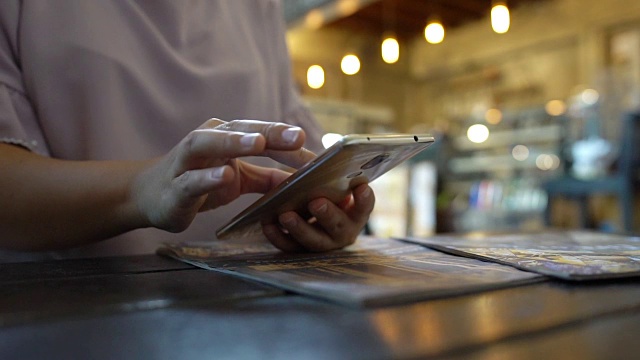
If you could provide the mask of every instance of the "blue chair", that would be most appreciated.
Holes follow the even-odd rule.
[[[623,230],[628,233],[633,233],[635,195],[639,181],[638,170],[640,166],[640,113],[626,113],[622,120],[620,151],[616,164],[615,170],[610,176],[589,180],[583,180],[567,175],[543,183],[542,188],[547,192],[549,199],[545,213],[544,219],[547,226],[551,226],[551,202],[556,197],[562,197],[578,201],[580,210],[580,226],[584,228],[593,227],[588,211],[588,197],[595,194],[611,194],[616,196],[619,203],[622,220]]]

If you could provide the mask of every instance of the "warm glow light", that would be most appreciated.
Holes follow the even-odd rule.
[[[485,113],[485,120],[490,124],[494,125],[499,124],[502,120],[502,113],[499,109],[491,108],[493,109],[488,109]]]
[[[567,107],[564,101],[560,100],[550,100],[545,106],[545,110],[549,115],[554,116],[559,116],[565,113],[567,108]]]
[[[339,0],[336,5],[337,12],[343,17],[346,17],[356,12],[358,9],[360,5],[358,0]]]
[[[470,141],[476,143],[481,143],[487,140],[489,136],[489,129],[485,125],[479,124],[474,124],[468,128],[467,132],[467,136]]]
[[[493,30],[497,33],[502,34],[507,32],[510,26],[510,17],[509,10],[504,3],[497,3],[492,7],[491,14],[491,22]]]
[[[307,75],[307,82],[309,87],[313,89],[317,89],[321,88],[324,84],[325,80],[325,76],[324,71],[322,67],[318,65],[313,65],[308,68]]]
[[[529,156],[529,150],[526,146],[522,145],[516,145],[512,150],[512,155],[515,159],[519,161],[523,161],[527,159]]]
[[[328,133],[322,136],[322,143],[325,148],[328,148],[334,144],[342,138],[342,135],[335,133]]]
[[[381,47],[381,51],[382,57],[385,62],[389,64],[396,63],[399,58],[399,43],[395,38],[391,37],[387,37],[382,43]]]
[[[353,75],[357,73],[360,69],[360,62],[359,58],[355,55],[351,54],[347,54],[349,55],[344,56],[341,62],[341,68],[343,72],[344,73],[348,75]]]
[[[445,31],[443,26],[440,22],[436,21],[431,21],[425,28],[424,34],[427,41],[432,44],[437,44],[443,41],[445,35]]]
[[[319,29],[323,24],[325,20],[325,19],[324,15],[322,11],[318,9],[311,10],[313,11],[308,12],[306,16],[304,21],[306,26],[312,29]]]

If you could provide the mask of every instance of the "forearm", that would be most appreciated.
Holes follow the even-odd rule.
[[[56,250],[86,244],[114,236],[136,228],[149,226],[146,220],[139,212],[132,196],[132,185],[136,177],[147,164],[140,162],[113,162],[109,161],[93,162],[66,161],[42,157],[12,145],[0,144],[0,248],[19,250]]]
[[[0,249],[35,250],[62,249],[102,240],[137,228],[152,227],[177,233],[188,228],[199,212],[225,205],[244,193],[255,192],[264,193],[272,188],[287,175],[277,169],[256,167],[238,159],[247,156],[268,156],[287,165],[298,167],[316,156],[301,147],[306,138],[304,132],[299,128],[280,123],[272,123],[253,120],[239,120],[228,122],[211,118],[199,128],[190,133],[164,156],[153,160],[135,162],[115,161],[67,161],[43,157],[13,145],[0,144]]]

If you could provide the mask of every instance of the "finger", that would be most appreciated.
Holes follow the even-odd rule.
[[[283,233],[281,229],[275,224],[263,224],[262,230],[265,236],[274,246],[282,251],[287,252],[301,252],[305,250],[303,247],[290,238],[287,234]]]
[[[304,148],[299,148],[301,149],[289,151],[275,150],[266,150],[264,155],[269,157],[281,163],[294,168],[299,168],[316,158],[316,154]]]
[[[179,205],[190,204],[192,199],[197,198],[209,193],[214,189],[228,183],[232,182],[235,176],[233,171],[230,166],[223,166],[211,168],[186,171],[172,181],[172,188],[177,196]]]
[[[296,212],[287,212],[279,215],[279,221],[283,228],[289,232],[289,236],[304,248],[309,251],[314,252],[323,252],[341,248],[352,243],[355,239],[349,241],[349,237],[340,236],[339,238],[335,239],[314,224],[311,224],[305,221]]]
[[[255,165],[245,163],[236,160],[237,166],[235,177],[235,184],[222,187],[216,187],[211,190],[205,206],[208,210],[228,203],[236,199],[239,195],[250,193],[260,193],[264,194],[274,188],[291,174],[278,169],[260,167]]]
[[[356,222],[362,224],[362,227],[367,222],[375,205],[375,195],[369,184],[361,184],[353,190],[353,194],[354,202],[352,207],[347,210],[347,212],[351,219]]]
[[[280,169],[266,168],[246,163],[239,160],[232,160],[228,163],[237,165],[228,167],[236,170],[233,179],[235,183],[225,183],[225,186],[218,186],[213,188],[210,192],[203,209],[212,209],[228,203],[234,200],[240,195],[248,193],[266,193],[274,188],[291,175],[289,173]]]
[[[354,243],[358,235],[368,220],[375,203],[375,197],[370,187],[365,183],[353,189],[353,204],[344,210],[327,199],[323,198],[315,199],[308,204],[309,211],[316,221],[313,225],[304,221],[294,212],[284,213],[279,218],[282,225],[297,242],[310,251],[326,251],[341,248]]]
[[[239,173],[241,184],[241,193],[265,193],[277,186],[283,181],[291,175],[291,173],[275,168],[267,168],[239,161]]]
[[[366,223],[374,207],[375,201],[375,197],[372,190],[366,183],[357,187],[353,191],[353,202],[346,206],[337,205],[324,198],[315,199],[308,204],[309,212],[316,218],[317,222],[328,235],[335,240],[344,237],[348,237],[359,232]]]
[[[308,206],[309,212],[315,217],[317,222],[329,237],[335,240],[344,237],[348,231],[349,232],[353,222],[346,212],[341,209],[326,198],[319,198],[310,202]]]
[[[306,136],[303,130],[299,127],[289,125],[284,123],[276,122],[269,122],[254,120],[235,120],[221,124],[215,128],[221,130],[250,133],[260,133],[266,138],[266,149],[285,150],[290,150],[297,149],[303,146]]]
[[[231,158],[254,155],[259,155],[264,151],[265,143],[264,137],[260,134],[252,133],[248,134],[239,132],[231,132],[212,129],[201,129],[193,131],[185,137],[177,147],[177,153],[175,171],[175,175],[194,168],[201,168],[221,165]]]

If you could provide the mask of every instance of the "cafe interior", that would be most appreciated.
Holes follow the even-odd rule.
[[[328,147],[344,134],[427,133],[436,139],[430,147],[372,182],[376,205],[363,235],[354,247],[332,252],[286,253],[241,239],[166,245],[153,254],[0,264],[0,359],[596,359],[633,359],[640,353],[640,257],[638,175],[640,160],[640,0],[282,0],[294,81],[305,103],[326,132],[322,143]]]
[[[371,183],[379,201],[370,222],[371,233],[382,236],[428,235],[446,232],[537,230],[545,227],[594,229],[607,232],[630,233],[638,230],[638,205],[634,198],[638,176],[638,127],[635,115],[640,109],[640,6],[634,2],[586,0],[511,0],[506,2],[466,0],[375,0],[299,1],[284,1],[288,43],[296,82],[307,104],[325,129],[328,145],[335,134],[400,132],[433,134],[437,141],[427,152]]]

